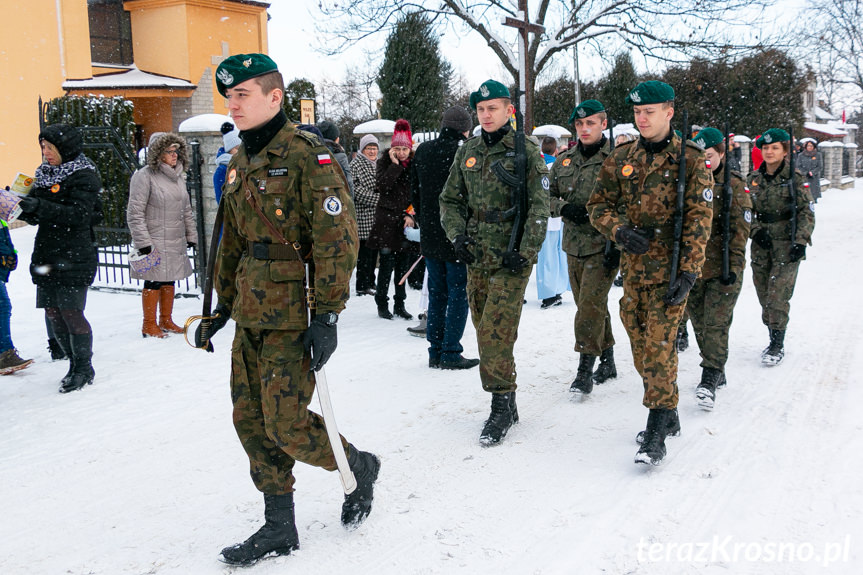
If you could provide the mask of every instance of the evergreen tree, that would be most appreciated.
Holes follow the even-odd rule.
[[[440,56],[439,39],[428,16],[421,13],[411,13],[400,19],[387,41],[384,60],[378,75],[377,81],[382,95],[381,114],[383,118],[394,120],[401,118],[407,119],[415,131],[425,128],[435,128],[439,126],[449,83],[452,72],[450,65]]]
[[[568,121],[575,104],[574,84],[571,78],[563,75],[550,83],[536,89],[534,100],[534,117],[536,126],[550,124],[568,127]]]
[[[632,108],[625,103],[625,99],[630,90],[639,83],[640,79],[636,71],[629,52],[622,52],[616,56],[612,70],[601,80],[597,84],[596,91],[592,98],[600,101],[607,111],[609,116],[614,120],[614,124],[627,123],[633,123]],[[585,93],[581,99],[589,99]]]
[[[299,78],[293,80],[286,85],[283,101],[283,108],[289,120],[298,122],[301,116],[300,103],[300,99],[310,99],[314,100],[316,97],[316,92],[314,84],[310,81],[304,78]],[[316,116],[318,111],[316,108]]]

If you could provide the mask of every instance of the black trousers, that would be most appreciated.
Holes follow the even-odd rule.
[[[375,300],[378,306],[386,306],[389,301],[388,293],[391,276],[394,276],[395,289],[394,302],[403,304],[406,299],[406,289],[405,284],[399,285],[399,281],[408,271],[412,263],[410,254],[405,252],[395,252],[383,253],[383,249],[380,254],[380,260],[377,281]]]
[[[366,246],[367,240],[360,240],[360,244],[357,261],[356,282],[356,289],[359,293],[375,286],[375,267],[378,255],[378,250],[371,249]]]

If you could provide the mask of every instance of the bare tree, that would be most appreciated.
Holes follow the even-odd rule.
[[[579,43],[607,43],[628,45],[647,56],[664,61],[683,61],[694,55],[732,57],[760,44],[763,40],[756,35],[751,44],[731,40],[742,26],[757,26],[759,17],[767,17],[759,9],[773,4],[773,0],[532,0],[529,21],[545,28],[544,34],[530,34],[527,55],[527,92],[533,94],[537,75],[559,54]],[[514,32],[501,25],[504,17],[517,18],[517,0],[320,0],[319,8],[331,25],[324,32],[340,41],[329,42],[325,50],[331,54],[340,53],[364,38],[389,30],[401,14],[419,11],[481,36],[518,84],[518,63]],[[527,126],[532,110],[525,110]]]
[[[816,63],[818,76],[822,87],[828,97],[828,105],[835,105],[842,94],[845,100],[852,100],[858,103],[863,90],[863,0],[819,0],[808,11],[805,17],[806,22],[811,24],[806,35],[808,40],[807,45],[809,52],[817,54]]]

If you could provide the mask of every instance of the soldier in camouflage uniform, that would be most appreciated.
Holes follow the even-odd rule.
[[[212,318],[203,320],[196,333],[196,344],[201,347],[232,317],[237,323],[232,349],[231,388],[234,425],[251,465],[251,475],[256,488],[264,494],[266,524],[243,543],[222,549],[221,559],[228,564],[249,565],[266,556],[288,554],[299,547],[293,501],[295,460],[332,471],[337,468],[333,449],[344,449],[359,487],[345,498],[341,520],[346,527],[355,526],[369,514],[380,462],[376,456],[358,450],[342,438],[341,445],[331,446],[321,417],[308,409],[315,387],[315,371],[321,369],[336,348],[336,321],[349,296],[349,280],[355,265],[358,239],[353,204],[329,151],[317,137],[290,126],[281,107],[284,82],[274,62],[262,53],[230,56],[217,69],[217,88],[227,98],[243,144],[229,163],[221,204],[224,210],[223,231],[215,267],[215,286],[219,301]],[[317,305],[316,314],[309,325],[304,302],[305,262],[313,266]]]
[[[762,310],[762,320],[769,330],[770,343],[762,354],[762,364],[769,366],[778,365],[784,357],[784,340],[790,306],[798,272],[799,262],[805,258],[806,245],[811,245],[811,236],[815,225],[814,202],[803,175],[795,170],[793,182],[795,195],[793,200],[789,189],[790,169],[787,159],[790,137],[786,131],[774,128],[766,131],[755,143],[761,150],[764,160],[759,169],[750,174],[748,184],[753,205],[754,216],[751,229],[752,244],[751,255],[754,283]],[[792,216],[796,216],[796,232],[792,235]]]
[[[595,100],[588,100],[575,107],[569,120],[578,135],[578,145],[559,155],[551,169],[550,207],[553,216],[561,216],[565,219],[563,245],[566,252],[570,281],[577,309],[574,321],[575,351],[581,353],[576,379],[571,383],[570,391],[589,394],[595,383],[600,384],[617,375],[613,355],[614,342],[608,305],[608,294],[619,267],[620,253],[612,244],[606,251],[607,239],[591,225],[585,206],[591,195],[601,166],[611,152],[611,146],[603,132],[607,125],[607,115],[603,105]],[[594,375],[592,369],[598,355],[601,364]]]
[[[726,212],[726,206],[724,201],[726,148],[723,134],[715,128],[706,127],[697,134],[693,141],[704,149],[706,158],[713,173],[715,197],[711,235],[707,245],[701,276],[696,282],[688,297],[686,308],[692,322],[702,358],[702,378],[695,392],[699,405],[707,409],[713,409],[716,389],[726,384],[724,369],[728,356],[728,338],[733,316],[733,310],[741,290],[746,251],[752,217],[752,203],[742,175],[734,169],[730,171],[731,204],[728,213],[729,228],[728,245],[729,268],[727,278],[722,275],[724,238],[725,234],[723,223]]]
[[[671,264],[681,139],[671,130],[670,121],[674,114],[674,91],[669,85],[656,81],[642,82],[627,95],[626,102],[633,105],[635,121],[641,136],[639,140],[619,146],[604,162],[593,194],[587,205],[592,224],[607,237],[612,238],[623,247],[622,269],[624,278],[624,294],[620,301],[620,315],[630,339],[635,367],[644,380],[643,404],[650,409],[644,440],[636,456],[635,462],[658,464],[666,454],[665,435],[679,431],[677,372],[677,354],[674,341],[689,291],[694,284],[703,264],[705,247],[711,230],[713,177],[706,166],[703,150],[688,141],[686,148],[686,174],[679,266],[672,276]]]
[[[458,260],[469,264],[467,290],[473,323],[476,329],[480,358],[480,376],[484,390],[492,393],[491,413],[480,436],[481,445],[488,446],[498,444],[518,417],[515,400],[516,372],[513,352],[525,292],[532,268],[544,239],[549,215],[549,182],[545,163],[537,145],[529,140],[526,144],[527,158],[526,170],[528,206],[521,243],[517,251],[507,251],[513,227],[512,190],[494,175],[490,167],[499,160],[507,171],[513,172],[515,163],[514,134],[508,121],[513,110],[508,89],[498,82],[488,79],[470,97],[471,107],[476,110],[483,134],[465,142],[456,153],[447,182],[440,197],[441,222],[447,237],[453,242]]]

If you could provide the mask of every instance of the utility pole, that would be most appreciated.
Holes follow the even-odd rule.
[[[517,99],[519,110],[524,117],[524,125],[526,134],[532,132],[533,121],[532,112],[532,95],[527,95],[528,78],[529,70],[527,64],[528,41],[529,33],[540,34],[544,33],[544,27],[529,22],[528,9],[528,0],[519,0],[517,18],[505,17],[503,25],[519,29],[521,40],[519,51],[519,80]],[[531,105],[530,111],[528,107],[528,101]]]

